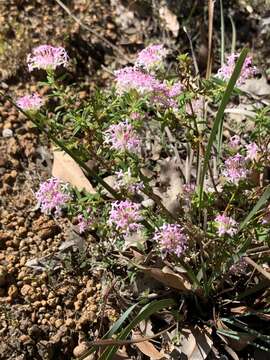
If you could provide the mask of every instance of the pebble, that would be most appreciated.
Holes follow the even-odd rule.
[[[63,320],[62,319],[58,319],[54,322],[56,323],[54,324],[56,328],[60,328],[63,324]]]
[[[74,348],[73,353],[76,358],[78,358],[82,356],[89,348],[89,344],[86,342],[82,342]]]
[[[2,137],[4,138],[8,138],[13,137],[13,133],[12,129],[6,128],[4,129],[3,129],[2,133]]]
[[[18,288],[13,284],[11,285],[10,286],[8,290],[8,295],[12,301],[14,299],[18,296]]]
[[[33,289],[30,285],[26,284],[21,288],[21,294],[24,296],[28,295],[32,293],[33,293]]]
[[[0,266],[0,286],[4,286],[6,283],[7,272],[5,268],[2,266]]]

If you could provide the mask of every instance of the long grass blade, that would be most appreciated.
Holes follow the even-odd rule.
[[[201,174],[199,185],[199,206],[201,209],[203,194],[203,189],[204,181],[208,165],[210,159],[212,146],[218,135],[217,144],[218,149],[218,153],[220,153],[222,140],[223,126],[223,118],[225,109],[230,99],[230,97],[233,91],[237,81],[241,73],[242,68],[249,49],[244,48],[241,53],[238,59],[233,72],[231,76],[225,91],[220,105],[215,119],[213,125],[210,135],[205,154],[204,159],[203,168]]]
[[[239,228],[242,230],[259,210],[261,209],[270,197],[270,186],[268,186],[260,198],[252,209],[246,217],[241,223]]]
[[[167,307],[171,306],[175,304],[175,301],[172,299],[166,299],[164,300],[154,301],[149,304],[145,305],[138,314],[130,323],[125,329],[123,329],[119,336],[118,335],[117,340],[123,340],[128,336],[132,329],[134,329],[141,321],[146,319],[148,318],[153,314]],[[111,360],[117,351],[118,346],[114,345],[111,345],[102,353],[99,359],[100,360]]]
[[[231,50],[231,54],[235,53],[236,45],[236,27],[233,19],[231,15],[229,15],[229,18],[231,22],[232,30],[232,35]]]

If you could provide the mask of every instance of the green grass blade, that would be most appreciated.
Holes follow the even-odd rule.
[[[270,195],[270,186],[267,186],[267,187],[262,195],[255,205],[246,217],[241,223],[239,228],[240,228],[241,231],[253,217],[262,207],[267,201],[269,199]]]
[[[235,53],[236,43],[236,29],[234,21],[231,15],[229,15],[229,18],[231,22],[232,30],[232,35],[231,50],[231,54]]]
[[[128,308],[122,315],[113,325],[110,329],[102,338],[102,339],[111,338],[113,334],[115,334],[121,327],[128,317],[139,303],[136,303]],[[79,358],[79,360],[83,360],[84,359],[89,355],[96,351],[99,348],[96,346],[92,346],[87,352],[83,354],[83,356]]]
[[[203,168],[201,174],[199,185],[199,206],[201,209],[203,194],[203,189],[204,181],[210,158],[212,146],[218,135],[218,143],[217,145],[218,149],[218,153],[220,153],[222,140],[223,126],[223,118],[225,109],[230,99],[230,97],[233,91],[237,81],[241,73],[242,68],[249,49],[244,48],[241,53],[238,59],[233,72],[228,83],[225,91],[220,105],[215,119],[213,125],[210,135],[205,154],[204,159]]]
[[[141,310],[125,329],[123,329],[119,336],[118,335],[117,340],[124,340],[128,336],[132,329],[134,329],[141,321],[146,319],[148,318],[153,314],[167,307],[175,305],[175,301],[172,299],[163,299],[165,300],[154,301],[144,306]],[[99,359],[100,360],[111,360],[117,351],[118,348],[119,347],[115,345],[111,345],[102,353]]]

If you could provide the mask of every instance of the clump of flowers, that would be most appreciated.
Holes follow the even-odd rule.
[[[120,171],[116,172],[117,178],[117,184],[116,186],[118,190],[122,189],[126,189],[128,192],[132,193],[136,193],[144,188],[143,182],[137,182],[137,179],[133,177],[132,176],[130,168],[127,168],[129,169],[125,172],[121,169]]]
[[[232,74],[237,60],[239,56],[239,54],[231,54],[227,59],[227,63],[225,64],[218,70],[217,77],[223,80],[229,80]],[[253,76],[256,72],[256,67],[252,66],[252,59],[251,57],[247,57],[244,62],[244,64],[242,68],[241,73],[238,79],[237,84],[237,85],[241,85],[242,84],[249,78]]]
[[[177,102],[175,98],[181,94],[183,86],[179,81],[174,84],[169,86],[166,82],[161,83],[159,82],[153,87],[153,91],[151,99],[154,102],[162,106],[176,108],[177,106]]]
[[[90,218],[91,210],[89,207],[87,210],[87,215],[85,214],[79,214],[77,217],[79,232],[81,234],[83,233],[90,228],[92,224],[93,226],[93,219]]]
[[[34,93],[30,95],[26,95],[22,97],[18,98],[16,103],[19,107],[25,111],[36,111],[44,104],[44,100],[36,93]]]
[[[62,47],[56,47],[49,45],[42,45],[33,49],[32,53],[28,54],[27,58],[28,68],[30,72],[36,69],[43,69],[47,71],[54,70],[58,67],[62,65],[67,67],[68,60],[68,56],[66,50]]]
[[[167,53],[163,45],[150,45],[144,49],[140,52],[139,53],[136,61],[135,66],[139,66],[142,67],[148,71],[159,66],[161,64]]]
[[[40,184],[39,190],[35,194],[37,199],[40,204],[41,211],[48,214],[53,211],[59,215],[62,209],[67,203],[71,198],[70,194],[67,191],[67,184],[63,184],[58,178],[53,177]]]
[[[232,236],[233,236],[237,233],[238,229],[238,223],[231,217],[227,216],[224,214],[220,214],[216,216],[215,221],[217,226],[218,232],[218,234],[220,237],[226,234]]]
[[[141,71],[135,67],[125,67],[115,72],[116,80],[116,87],[119,94],[130,91],[132,89],[137,91],[141,94],[146,94],[152,92],[154,88],[158,85],[159,82],[152,75],[145,73]]]
[[[242,256],[239,261],[230,267],[229,272],[233,275],[238,276],[242,275],[246,273],[248,268],[248,264]]]
[[[111,148],[120,151],[127,151],[135,153],[138,153],[140,148],[141,142],[133,126],[126,121],[118,124],[114,124],[109,126],[105,133],[105,143],[111,144]]]
[[[246,155],[246,159],[250,159],[249,160],[253,161],[257,158],[258,154],[258,152],[259,148],[255,142],[251,143],[247,145],[246,146],[246,151],[247,149]]]
[[[161,252],[166,255],[167,253],[174,254],[179,257],[185,252],[188,246],[188,238],[183,229],[179,224],[163,224],[163,226],[156,230],[154,234],[153,240],[157,242],[159,245]]]
[[[228,181],[234,183],[234,184],[238,184],[240,180],[245,179],[247,175],[248,171],[246,167],[246,159],[242,155],[237,153],[237,154],[228,158],[225,162],[225,167],[223,171],[223,174]]]
[[[110,225],[114,225],[119,232],[124,233],[128,233],[136,231],[143,226],[139,223],[142,219],[140,208],[140,204],[134,203],[128,200],[124,201],[115,201],[112,205],[110,212],[109,223]]]

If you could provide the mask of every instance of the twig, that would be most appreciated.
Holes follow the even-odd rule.
[[[132,62],[130,58],[125,55],[118,47],[104,37],[94,30],[83,23],[82,24],[81,20],[76,17],[64,3],[60,0],[55,0],[69,16],[83,28],[90,32],[92,34],[100,40],[105,43],[110,47],[116,51],[119,55],[127,61],[130,62]]]
[[[266,278],[269,280],[270,280],[270,273],[269,273],[260,266],[258,264],[248,257],[244,257],[244,260],[249,264],[255,269],[261,273]]]
[[[209,13],[208,22],[208,55],[207,62],[206,79],[209,79],[211,75],[212,65],[212,48],[213,32],[213,28],[214,8],[214,0],[208,0],[208,15]]]

